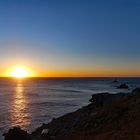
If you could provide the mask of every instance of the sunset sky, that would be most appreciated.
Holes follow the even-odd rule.
[[[78,76],[82,77],[86,76],[90,77],[107,76],[140,76],[140,1],[138,0],[1,0],[0,3],[0,76],[9,76],[9,71],[14,67],[25,67],[30,70],[31,76],[59,77],[63,76],[68,77]]]

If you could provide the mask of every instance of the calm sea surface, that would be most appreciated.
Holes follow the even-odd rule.
[[[118,92],[128,92],[136,87],[140,86],[140,78],[117,78],[120,83],[126,82],[130,86],[130,90],[121,90],[116,88],[117,85],[112,83],[113,78],[32,78],[24,79],[20,80],[20,79],[1,78],[0,81],[0,136],[4,132],[9,128],[13,126],[17,126],[19,125],[24,129],[32,131],[43,123],[49,122],[52,118],[61,116],[66,113],[74,111],[80,107],[89,104],[88,100],[90,99],[92,94],[103,92],[110,92],[114,94]]]

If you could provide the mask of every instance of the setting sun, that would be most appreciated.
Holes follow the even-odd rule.
[[[11,75],[12,77],[21,78],[28,77],[29,75],[28,71],[26,70],[28,69],[22,68],[16,68],[12,70]]]
[[[37,74],[36,73],[34,70],[35,69],[31,67],[26,65],[16,65],[12,66],[9,66],[11,67],[7,68],[3,74],[3,77],[12,77],[19,78],[32,77],[36,77]]]

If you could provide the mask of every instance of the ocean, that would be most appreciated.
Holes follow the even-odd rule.
[[[104,92],[109,92],[113,94],[120,92],[129,92],[140,85],[140,78],[117,78],[120,84],[124,82],[129,85],[129,89],[117,89],[116,84],[111,82],[115,79],[113,78],[25,78],[21,79],[7,78],[0,78],[0,136],[10,128],[14,126],[20,126],[24,129],[28,130],[28,133],[32,131],[43,123],[48,123],[52,119],[63,115],[70,112],[74,111],[79,108],[88,104],[92,94]],[[4,139],[1,136],[0,139]]]

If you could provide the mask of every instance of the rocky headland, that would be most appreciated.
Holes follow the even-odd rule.
[[[140,88],[136,88],[136,89],[129,93],[117,93],[119,94],[102,93],[93,95],[91,99],[90,100],[90,104],[77,110],[77,111],[70,113],[58,118],[54,118],[50,123],[46,124],[44,124],[29,135],[28,139],[33,140],[139,140],[140,138]],[[16,139],[11,138],[10,140],[16,140]],[[8,135],[9,137],[8,133],[4,135]],[[5,139],[8,140],[10,139]]]

